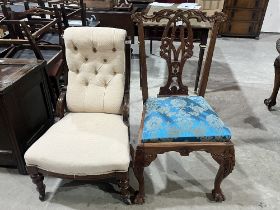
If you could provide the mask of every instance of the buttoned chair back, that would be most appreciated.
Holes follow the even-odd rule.
[[[68,109],[72,112],[99,112],[119,114],[121,113],[121,107],[124,93],[125,75],[125,53],[124,44],[126,36],[126,31],[121,29],[96,27],[98,28],[81,27],[77,28],[66,28],[64,35],[66,51],[66,59],[69,70],[68,77],[68,82],[67,95],[66,97]]]

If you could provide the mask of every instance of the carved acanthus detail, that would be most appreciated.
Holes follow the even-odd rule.
[[[144,167],[145,167],[149,166],[151,162],[155,160],[157,158],[157,154],[153,154],[145,153],[144,156]]]
[[[189,156],[189,154],[193,151],[185,148],[182,149],[178,150],[177,150],[180,154],[182,156]]]
[[[223,178],[224,178],[232,172],[234,168],[235,162],[235,154],[234,149],[233,147],[231,147],[224,151],[224,153],[219,154],[213,153],[211,153],[211,155],[216,162],[220,165],[224,167]]]

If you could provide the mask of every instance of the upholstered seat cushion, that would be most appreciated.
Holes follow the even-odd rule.
[[[176,142],[221,142],[230,140],[231,136],[230,130],[224,124],[217,114],[206,101],[203,97],[195,96],[175,96],[171,97],[151,98],[146,101],[146,111],[142,136],[142,142],[169,142],[171,141]]]
[[[105,174],[117,171],[127,171],[128,169],[130,160],[129,151],[128,129],[122,120],[122,116],[113,114],[95,113],[70,113],[55,124],[37,141],[31,146],[25,154],[25,159],[27,166],[35,166],[41,169],[56,173],[71,175],[94,175]]]

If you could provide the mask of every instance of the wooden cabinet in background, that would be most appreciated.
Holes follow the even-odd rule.
[[[26,174],[24,158],[23,157],[25,151],[53,124],[53,114],[48,85],[45,71],[46,63],[43,61],[39,61],[32,59],[27,60],[19,59],[1,59],[0,60],[0,166],[16,166],[21,174]]]
[[[267,6],[269,0],[225,0],[224,5],[223,12],[228,15],[228,20],[221,29],[221,35],[224,36],[251,37],[254,38],[258,38],[260,33]]]
[[[100,21],[100,24],[97,26],[104,27],[108,27],[119,28],[123,29],[127,31],[127,35],[131,37],[132,41],[134,40],[135,30],[135,26],[132,21],[131,16],[131,15],[135,13],[137,8],[133,8],[133,9],[129,11],[111,10],[93,10],[87,11],[87,17],[89,18],[93,17],[97,20],[95,21]]]

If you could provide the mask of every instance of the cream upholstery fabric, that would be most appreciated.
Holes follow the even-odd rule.
[[[25,159],[27,166],[37,166],[38,168],[57,173],[71,175],[96,175],[105,174],[116,171],[127,171],[128,169],[130,160],[129,151],[128,128],[123,122],[121,116],[119,115],[100,113],[70,113],[55,124],[37,141],[33,144],[25,154]]]
[[[66,29],[64,35],[66,50],[66,59],[69,70],[67,94],[67,103],[68,107],[71,112],[93,112],[120,113],[124,90],[125,57],[124,44],[126,35],[126,31],[121,29],[96,27],[72,27]]]

